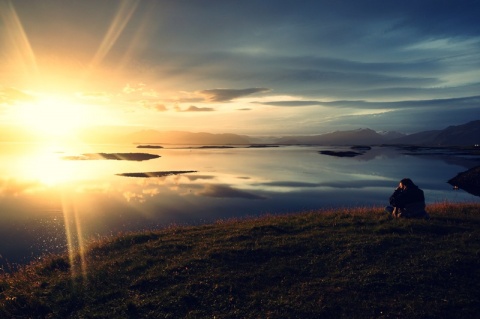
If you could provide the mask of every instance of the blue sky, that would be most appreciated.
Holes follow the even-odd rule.
[[[44,131],[65,133],[69,128],[96,125],[219,133],[223,132],[256,135],[279,135],[314,134],[367,127],[377,130],[394,130],[410,133],[461,124],[480,118],[480,1],[280,1],[276,0],[250,1],[208,0],[174,1],[10,1],[0,0],[0,125],[17,124]]]

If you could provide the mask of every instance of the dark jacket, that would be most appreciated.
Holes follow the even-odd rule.
[[[411,218],[414,217],[423,217],[427,216],[425,209],[425,203],[424,192],[419,188],[415,185],[413,185],[404,190],[396,189],[395,191],[391,196],[389,200],[390,204],[391,205],[399,210],[399,217]]]

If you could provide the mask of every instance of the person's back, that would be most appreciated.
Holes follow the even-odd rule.
[[[391,196],[389,200],[394,209],[393,212],[394,217],[415,218],[428,218],[428,215],[425,210],[425,199],[423,190],[422,190],[409,179],[405,178],[400,181],[399,186]]]

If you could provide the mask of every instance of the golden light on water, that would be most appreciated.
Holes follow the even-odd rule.
[[[7,172],[13,175],[9,177],[25,181],[32,181],[37,185],[44,188],[59,187],[63,187],[67,184],[72,182],[77,181],[81,178],[85,178],[85,172],[74,163],[70,161],[63,160],[60,146],[57,144],[38,143],[34,144],[28,144],[23,147],[27,149],[22,150],[22,155],[13,163],[5,163],[12,166]]]
[[[80,272],[85,280],[87,273],[87,266],[85,258],[85,246],[79,213],[78,209],[68,196],[62,196],[62,209],[65,226],[65,232],[67,241],[67,245],[72,277],[73,278]]]
[[[70,266],[72,278],[80,275],[85,279],[87,274],[87,267],[85,259],[85,229],[83,229],[85,218],[90,218],[89,211],[85,209],[83,201],[84,197],[81,187],[83,183],[88,184],[101,171],[105,171],[105,165],[96,165],[103,163],[79,161],[71,161],[63,159],[66,153],[59,150],[74,151],[71,146],[67,149],[65,145],[52,143],[30,143],[21,145],[22,150],[15,154],[16,161],[5,162],[9,167],[2,167],[4,176],[9,181],[18,181],[19,188],[13,195],[39,198],[39,207],[55,207],[63,216],[64,231],[67,251],[70,261]]]

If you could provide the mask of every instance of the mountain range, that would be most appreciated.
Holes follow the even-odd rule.
[[[432,146],[471,146],[480,144],[480,119],[460,125],[446,127],[445,129],[420,132],[408,135],[396,132],[377,132],[369,128],[343,131],[337,131],[325,134],[302,136],[289,136],[264,138],[262,139],[245,135],[229,134],[196,133],[179,131],[170,131],[162,132],[154,130],[146,130],[133,133],[123,137],[121,141],[135,143],[176,144],[210,144],[214,145],[223,144],[284,144],[329,145],[368,145],[391,144],[425,145]]]
[[[408,135],[403,137],[392,140],[391,142],[402,144],[432,145],[444,146],[455,145],[459,145],[463,146],[468,145],[480,145],[480,120],[475,120],[462,125],[454,126],[450,126],[442,130],[426,131]]]
[[[152,144],[220,145],[278,144],[287,145],[360,145],[400,144],[426,146],[471,146],[480,144],[480,120],[475,120],[464,124],[447,127],[443,129],[418,132],[413,134],[405,134],[392,131],[380,132],[367,128],[353,130],[337,131],[329,133],[314,135],[292,136],[280,136],[260,137],[226,133],[218,134],[203,132],[171,131],[145,130],[130,130],[129,134],[119,127],[93,127],[78,133],[77,138],[86,143],[107,143]],[[1,127],[0,132],[0,141],[11,142],[22,142],[39,140],[34,134],[17,129]]]

